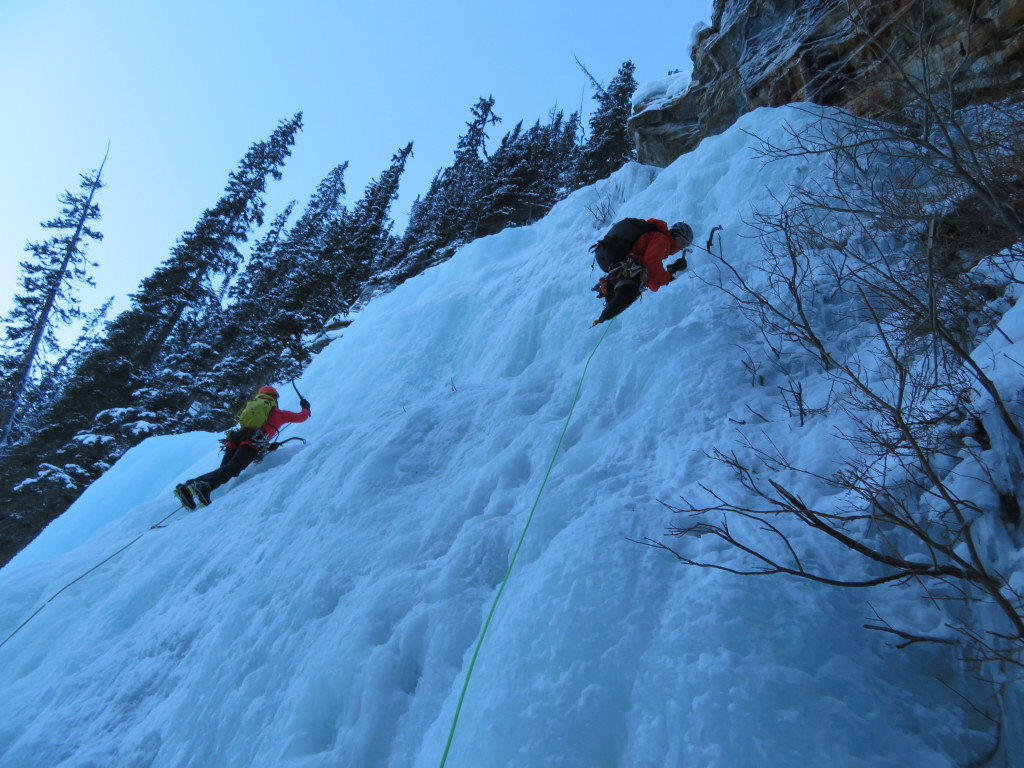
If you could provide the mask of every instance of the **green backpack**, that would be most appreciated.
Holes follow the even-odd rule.
[[[266,422],[270,412],[276,407],[276,402],[271,395],[262,394],[256,396],[245,405],[238,414],[237,419],[240,426],[246,429],[261,429]]]

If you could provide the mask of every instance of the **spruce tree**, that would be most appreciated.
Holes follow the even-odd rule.
[[[0,471],[0,562],[13,555],[128,448],[150,434],[172,432],[184,428],[195,397],[194,382],[179,368],[164,368],[163,362],[185,360],[194,341],[202,351],[201,324],[220,300],[225,281],[235,270],[242,256],[238,247],[263,220],[263,193],[269,178],[278,179],[301,123],[301,113],[280,124],[269,140],[254,144],[230,178],[224,195],[175,246],[169,259],[143,282],[130,307],[107,326],[107,334],[81,361],[48,412],[46,419],[31,439],[10,452]]]
[[[236,280],[222,289],[222,299],[212,306],[198,324],[193,340],[187,349],[168,353],[162,367],[172,378],[189,380],[192,393],[192,407],[181,419],[182,427],[193,429],[213,429],[223,422],[225,413],[233,413],[241,394],[251,388],[252,373],[249,369],[254,352],[249,346],[250,336],[266,318],[273,288],[268,265],[286,233],[286,228],[294,206],[293,201],[273,219],[266,232],[256,243],[245,267]]]
[[[634,76],[635,67],[628,59],[621,67],[607,88],[599,90],[594,97],[599,103],[589,122],[590,136],[582,149],[577,176],[577,186],[585,186],[607,177],[637,156],[628,132],[628,123],[632,110],[632,98],[637,86]]]
[[[480,222],[474,230],[474,236],[483,236],[497,232],[520,217],[520,212],[526,203],[524,199],[531,182],[541,170],[530,166],[530,142],[523,133],[521,120],[502,139],[497,149],[488,160],[486,177],[482,185],[480,200],[481,213]]]
[[[400,263],[397,267],[397,274],[406,279],[417,274],[438,260],[438,254],[444,242],[438,226],[439,218],[435,212],[440,209],[441,197],[440,192],[442,170],[435,173],[426,193],[417,197],[411,206],[408,224],[402,236],[400,248],[401,258]]]
[[[564,198],[575,188],[575,181],[581,155],[580,136],[582,130],[580,113],[574,111],[567,120],[560,111],[554,117],[551,139],[549,164],[552,170],[552,194],[554,203]]]
[[[348,215],[343,200],[346,191],[344,176],[348,166],[347,161],[337,166],[323,179],[297,222],[263,263],[254,265],[248,283],[251,287],[244,296],[240,294],[230,312],[248,319],[235,356],[249,355],[245,366],[251,381],[290,378],[297,375],[309,360],[306,339],[308,328],[317,327],[322,293],[330,289],[337,282],[333,266],[325,256],[328,251],[331,234]]]
[[[524,132],[520,124],[504,137],[499,147],[489,159],[483,187],[479,196],[481,211],[480,222],[473,236],[493,234],[508,226],[519,226],[531,223],[545,215],[556,202],[567,194],[570,188],[570,179],[577,163],[577,138],[579,118],[575,112],[567,122],[562,112],[552,112],[547,124],[536,123]]]
[[[468,129],[458,142],[453,163],[437,175],[426,196],[414,206],[402,248],[407,257],[414,254],[417,261],[429,264],[449,257],[457,247],[471,240],[483,213],[480,203],[480,195],[484,184],[488,157],[486,145],[488,127],[502,121],[493,111],[494,97],[482,98],[471,109],[472,120],[466,124]]]
[[[81,321],[82,330],[72,346],[62,352],[57,359],[44,365],[39,378],[40,403],[34,409],[37,413],[44,414],[51,404],[59,398],[74,375],[80,362],[103,340],[104,327],[109,313],[114,301],[114,297],[110,297],[98,308],[84,315]]]
[[[102,240],[102,235],[88,225],[101,217],[99,207],[94,201],[95,195],[103,186],[101,179],[106,156],[97,171],[81,175],[80,193],[64,192],[59,199],[63,206],[59,216],[42,224],[44,228],[60,232],[41,243],[31,243],[25,248],[33,256],[21,264],[22,273],[19,282],[22,289],[14,298],[15,307],[4,320],[5,328],[4,351],[0,363],[3,369],[4,387],[0,404],[0,448],[8,445],[17,421],[26,409],[26,400],[33,399],[36,411],[40,406],[38,391],[34,392],[47,357],[60,351],[55,332],[58,326],[67,324],[80,317],[79,301],[75,293],[75,284],[95,285],[88,275],[88,267],[96,265],[86,258],[88,240]]]
[[[177,330],[180,343],[187,343],[191,329],[188,322],[189,315],[204,314],[201,310],[217,297],[215,288],[218,278],[223,279],[236,269],[243,256],[238,248],[255,228],[263,224],[264,196],[268,177],[278,180],[282,177],[281,168],[302,125],[300,112],[289,121],[282,122],[269,139],[253,145],[242,160],[238,169],[230,175],[224,195],[215,206],[204,213],[194,229],[183,236],[172,250],[170,259],[143,283],[142,290],[133,297],[133,319],[142,319],[147,332],[145,337],[148,354],[155,355]],[[178,326],[184,320],[184,327]]]
[[[349,221],[345,247],[351,254],[350,271],[344,278],[348,285],[348,294],[343,297],[346,309],[368,298],[372,291],[371,285],[380,286],[387,278],[387,273],[397,262],[400,257],[398,240],[393,234],[393,222],[391,216],[391,208],[398,195],[400,183],[408,159],[412,154],[413,145],[411,141],[392,156],[390,166],[379,177],[368,184]]]
[[[301,364],[308,362],[310,354],[306,346],[310,339],[321,333],[330,318],[350,312],[370,290],[371,277],[398,247],[392,233],[391,206],[396,198],[406,162],[412,151],[411,143],[393,155],[388,169],[368,184],[363,196],[351,210],[339,208],[334,216],[324,218],[317,237],[308,239],[304,262],[289,281],[281,298],[281,312],[270,324],[281,343],[287,346],[291,355],[302,354]]]
[[[495,233],[507,226],[523,225],[537,220],[576,187],[580,152],[579,145],[580,116],[574,112],[567,120],[562,112],[553,110],[547,124],[537,123],[525,132],[520,122],[504,137],[492,155],[486,150],[487,127],[500,120],[493,113],[493,99],[481,99],[473,109],[468,132],[460,138],[453,164],[435,175],[428,191],[413,202],[408,225],[399,246],[399,259],[375,273],[380,284],[396,284],[451,256],[459,246],[478,237]]]
[[[449,170],[442,177],[445,182],[445,207],[442,211],[442,229],[454,244],[458,245],[470,239],[483,212],[480,206],[480,192],[484,183],[486,163],[489,159],[486,147],[487,127],[502,121],[493,111],[495,101],[492,95],[486,99],[481,98],[471,110],[474,119],[467,124],[469,131],[459,139],[455,154],[455,161]]]
[[[230,174],[224,194],[174,246],[168,259],[143,281],[139,291],[132,296],[132,307],[111,322],[106,346],[85,361],[81,374],[90,393],[98,382],[106,381],[105,392],[120,401],[125,418],[172,422],[200,394],[194,386],[194,373],[209,363],[209,351],[201,341],[209,318],[221,312],[222,289],[243,258],[239,247],[263,221],[264,198],[268,178],[281,179],[281,168],[301,127],[301,112],[281,123],[268,140],[255,143],[241,160],[238,169]]]

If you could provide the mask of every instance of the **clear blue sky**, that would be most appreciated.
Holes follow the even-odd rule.
[[[172,245],[220,195],[229,175],[251,143],[266,138],[280,121],[302,110],[305,124],[279,183],[268,194],[268,220],[292,198],[304,205],[322,177],[336,164],[348,160],[348,201],[357,200],[368,181],[386,168],[393,153],[411,140],[415,144],[394,214],[399,222],[439,168],[447,165],[477,97],[493,95],[502,122],[490,133],[495,141],[522,118],[528,125],[555,107],[590,112],[593,92],[573,57],[577,56],[600,82],[607,83],[626,58],[634,62],[640,84],[663,77],[669,70],[689,70],[689,36],[696,21],[710,21],[711,0],[656,0],[634,4],[586,0],[524,0],[510,5],[451,0],[428,3],[401,0],[354,1],[182,0],[167,2],[52,0],[0,0],[0,146],[0,311],[7,311],[26,243],[47,238],[39,223],[58,214],[57,195],[77,187],[79,174],[98,167],[109,140],[111,147],[99,199],[105,240],[90,247],[98,289],[82,291],[85,309],[117,295],[116,311],[128,305],[124,297],[167,256]]]

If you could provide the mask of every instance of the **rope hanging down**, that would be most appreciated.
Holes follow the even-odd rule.
[[[468,667],[440,764],[440,768],[444,768],[448,757],[461,711],[472,675],[483,643],[520,551],[522,547],[541,497],[562,444],[575,408],[577,404],[589,366],[597,351],[607,334],[612,324],[612,319],[605,324],[605,329],[586,362],[570,408],[553,454],[516,546],[511,556],[507,570],[495,596],[479,636]]]
[[[0,643],[0,648],[7,644],[14,636],[30,622],[50,603],[66,590],[130,547],[142,538],[148,531],[164,528],[166,521],[185,508],[183,506],[179,506],[159,521],[151,526],[119,549],[77,577],[57,591],[41,605],[26,619],[6,637]],[[276,448],[288,442],[298,440],[306,443],[302,437],[294,437],[283,441],[277,441],[271,444]],[[286,428],[291,424],[285,424],[278,432],[278,436]]]
[[[127,549],[142,538],[146,531],[144,531],[119,549],[62,587],[41,605],[0,643],[1,648],[9,641],[50,603],[66,590]],[[162,524],[172,517],[184,507],[180,506],[157,523],[151,526],[148,530],[152,530],[162,527]]]

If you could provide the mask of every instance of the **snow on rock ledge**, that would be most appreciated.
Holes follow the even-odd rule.
[[[868,43],[870,33],[899,61],[909,67],[921,48],[921,40],[910,33],[911,21],[923,13],[929,33],[928,63],[934,73],[952,70],[967,57],[968,73],[957,85],[957,95],[968,101],[988,101],[1019,92],[1024,81],[1024,5],[1014,0],[928,0],[855,1],[867,29],[851,23],[847,0],[715,0],[712,24],[699,32],[692,48],[693,76],[687,88],[663,81],[638,93],[630,126],[641,162],[664,167],[710,135],[720,134],[740,116],[760,106],[778,106],[797,101],[842,107],[862,115],[877,115],[879,107],[898,95],[888,73],[878,65],[876,50]]]

